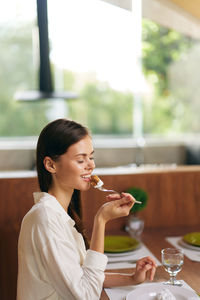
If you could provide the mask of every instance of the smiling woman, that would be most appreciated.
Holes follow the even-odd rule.
[[[91,172],[92,172],[95,166],[92,154],[94,153],[91,139],[88,135],[79,141],[69,147],[68,151],[63,154],[58,158],[53,160],[50,156],[45,156],[44,161],[44,165],[47,171],[51,173],[52,181],[51,187],[49,189],[49,193],[54,195],[55,191],[62,189],[64,193],[69,192],[70,188],[72,194],[74,188],[80,190],[86,190],[89,188]],[[70,173],[70,177],[66,176]]]
[[[76,190],[87,191],[90,187],[91,174],[95,166],[93,159],[93,145],[87,129],[78,123],[64,119],[59,119],[48,124],[42,131],[39,137],[37,147],[37,168],[39,184],[41,192],[34,193],[35,204],[23,219],[19,238],[18,253],[18,278],[17,299],[24,300],[35,300],[43,298],[75,300],[80,299],[94,300],[99,299],[103,285],[110,286],[115,282],[119,285],[127,285],[139,283],[145,280],[148,275],[152,280],[155,272],[155,262],[150,258],[139,259],[135,275],[120,275],[116,281],[112,281],[112,275],[104,275],[108,257],[104,254],[104,240],[106,223],[110,220],[127,215],[134,204],[134,198],[129,194],[114,194],[107,196],[108,202],[99,208],[95,216],[90,245],[86,252],[87,241],[83,233],[81,222],[73,209],[73,201],[77,195]]]

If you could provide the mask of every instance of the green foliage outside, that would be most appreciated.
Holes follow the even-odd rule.
[[[149,20],[143,19],[143,47],[142,52],[143,70],[147,80],[153,88],[153,94],[150,99],[144,99],[144,134],[160,134],[164,135],[176,133],[185,132],[187,126],[191,132],[194,128],[192,122],[186,124],[186,122],[189,117],[190,108],[193,106],[193,102],[187,103],[182,102],[184,98],[170,90],[168,78],[168,70],[170,66],[188,56],[191,50],[198,42],[175,31],[161,26]],[[193,114],[193,120],[198,117]],[[175,85],[177,78],[174,78]],[[182,64],[186,63],[183,60]],[[200,125],[198,129],[200,131]]]
[[[175,61],[178,61],[182,55],[188,51],[194,44],[194,40],[179,33],[171,29],[166,28],[159,25],[149,20],[143,19],[143,55],[142,59],[143,63],[143,70],[146,75],[155,76],[154,80],[156,87],[158,95],[163,95],[165,96],[169,94],[168,87],[167,69],[170,64]]]
[[[45,112],[47,105],[44,103],[19,103],[14,100],[14,95],[17,90],[22,90],[35,89],[37,85],[34,71],[32,53],[32,43],[31,36],[32,24],[21,25],[17,26],[16,25],[8,27],[8,26],[0,28],[0,42],[1,46],[0,51],[0,136],[16,136],[37,135],[40,130],[47,121],[45,116]]]
[[[110,88],[108,84],[104,83],[87,83],[84,87],[79,93],[80,99],[73,102],[69,102],[69,106],[70,114],[75,120],[82,122],[87,125],[90,129],[92,133],[97,134],[130,134],[132,129],[132,99],[133,97],[131,93],[124,93],[116,91]]]
[[[49,120],[47,114],[50,104],[48,101],[33,103],[21,103],[14,101],[14,95],[16,91],[21,90],[37,89],[38,85],[37,80],[37,69],[32,61],[32,41],[31,36],[32,24],[25,24],[17,26],[12,26],[0,27],[0,41],[1,45],[0,52],[0,136],[27,136],[38,135],[41,130]],[[196,42],[174,31],[162,27],[148,20],[143,20],[143,67],[144,73],[153,91],[151,97],[143,99],[144,134],[167,134],[174,131],[183,132],[192,121],[188,119],[188,123],[184,124],[184,116],[189,110],[192,103],[182,101],[181,104],[174,95],[168,88],[168,74],[167,70],[172,63],[177,61],[193,47]],[[69,112],[69,117],[88,126],[93,134],[119,134],[128,135],[132,134],[133,126],[133,113],[134,109],[133,100],[133,94],[126,92],[121,92],[114,90],[106,83],[99,82],[95,80],[90,80],[79,86],[79,80],[75,74],[66,70],[64,74],[64,89],[77,92],[80,97],[76,100],[69,100],[67,104]],[[200,129],[196,118],[192,118],[195,122],[196,130]]]

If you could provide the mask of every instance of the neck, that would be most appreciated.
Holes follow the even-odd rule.
[[[67,212],[72,196],[74,190],[73,189],[68,191],[66,191],[58,189],[51,187],[53,188],[49,189],[48,193],[55,197],[57,200],[65,210]]]

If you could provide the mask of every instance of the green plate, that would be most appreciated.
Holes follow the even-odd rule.
[[[193,233],[189,233],[183,236],[183,241],[189,244],[200,247],[200,232],[191,232]]]
[[[105,242],[104,251],[110,253],[120,253],[134,250],[138,248],[140,243],[136,239],[126,236],[119,236],[115,235],[113,236],[106,236],[105,238]]]

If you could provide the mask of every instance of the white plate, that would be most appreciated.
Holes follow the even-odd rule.
[[[195,246],[188,244],[181,239],[180,239],[178,243],[179,243],[179,245],[185,248],[192,249],[190,250],[200,251],[200,247],[199,246]]]
[[[104,254],[105,254],[109,257],[120,257],[131,256],[132,254],[136,254],[134,253],[141,247],[138,247],[138,248],[132,251],[125,252],[119,253],[112,253],[104,252]]]
[[[196,297],[197,300],[199,298],[195,292],[185,288],[181,287],[166,285],[165,285],[161,283],[150,283],[150,284],[143,286],[142,285],[131,292],[126,296],[126,300],[156,300],[156,297],[160,291],[161,292],[164,289],[168,289],[174,296],[177,300],[187,300],[191,297]]]

